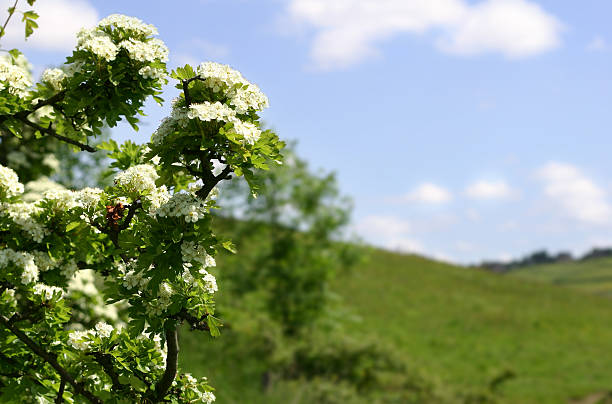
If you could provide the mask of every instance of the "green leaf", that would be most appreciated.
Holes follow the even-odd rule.
[[[237,252],[237,250],[235,246],[230,240],[223,242],[222,245],[224,248],[234,254],[238,253]]]
[[[221,324],[219,320],[213,316],[209,315],[206,319],[208,327],[209,327],[211,336],[216,337],[220,336],[220,332],[219,327]]]
[[[129,379],[131,386],[137,390],[142,392],[146,391],[147,387],[145,383],[137,377],[135,375],[131,375]]]
[[[74,229],[80,226],[82,224],[79,222],[70,222],[66,227],[66,232],[69,232]]]

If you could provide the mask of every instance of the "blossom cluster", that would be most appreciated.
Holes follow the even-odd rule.
[[[15,171],[7,167],[0,165],[0,198],[5,197],[11,197],[16,196],[24,192],[24,186],[19,181],[19,179]]]
[[[98,322],[93,329],[82,331],[77,330],[69,333],[68,338],[68,344],[75,349],[84,351],[90,349],[94,342],[95,337],[105,338],[109,338],[114,329],[112,326],[104,322]]]
[[[0,216],[7,216],[30,237],[37,242],[41,242],[48,233],[48,230],[43,225],[36,221],[35,217],[39,215],[43,210],[34,203],[19,202],[21,203],[0,203]]]
[[[131,59],[140,62],[153,62],[157,61],[166,62],[168,58],[168,49],[161,40],[149,37],[158,33],[155,27],[144,23],[140,19],[117,14],[102,19],[95,28],[89,29],[82,29],[77,35],[77,49],[88,51],[109,62],[115,60],[121,49],[125,50]],[[123,36],[113,34],[116,29],[129,32],[131,38],[118,41]],[[158,71],[154,76],[162,76]]]
[[[27,285],[37,281],[39,274],[39,270],[32,255],[28,253],[14,250],[10,248],[5,248],[0,250],[0,269],[7,268],[10,262],[11,262],[22,270],[21,275],[21,282],[25,285]]]
[[[154,166],[147,164],[142,164],[140,165],[132,166],[126,170],[117,174],[114,180],[115,184],[123,186],[128,192],[140,195],[153,192],[156,188],[155,182],[159,177]]]
[[[183,217],[186,222],[192,222],[194,223],[201,219],[208,213],[209,209],[206,203],[194,195],[187,193],[175,193],[153,213],[160,217]]]
[[[48,84],[55,90],[60,90],[63,88],[62,81],[67,77],[66,73],[62,70],[57,68],[53,68],[51,69],[47,69],[42,73],[41,81]]]
[[[267,108],[269,104],[268,98],[261,91],[258,86],[247,81],[240,72],[226,65],[213,62],[206,62],[199,65],[196,71],[200,77],[205,79],[204,83],[215,92],[226,92],[230,100],[230,105],[234,106],[239,114],[245,113],[250,109],[257,111]]]
[[[46,285],[42,283],[36,283],[33,287],[34,294],[41,296],[45,300],[51,300],[54,295],[58,295],[61,299],[64,295],[64,290],[58,287]]]
[[[27,61],[20,60],[20,58],[26,59],[21,54],[18,58],[14,58],[11,54],[0,56],[0,91],[6,89],[10,94],[23,97],[28,95],[28,89],[32,84],[30,73],[27,67]]]

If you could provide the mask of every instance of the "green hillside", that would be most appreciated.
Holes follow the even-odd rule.
[[[335,283],[335,289],[353,313],[360,317],[361,322],[350,322],[345,325],[346,332],[357,338],[375,338],[393,347],[418,372],[434,382],[436,388],[447,397],[466,397],[481,392],[491,394],[501,403],[560,403],[612,389],[612,299],[604,298],[525,279],[521,276],[505,276],[479,270],[457,267],[414,256],[375,250],[369,260]],[[209,376],[212,384],[218,388],[218,402],[301,402],[299,384],[270,392],[265,397],[258,392],[260,365],[244,357],[229,356],[215,349],[219,342],[183,333],[183,358],[186,368],[196,374]]]
[[[612,296],[612,258],[599,258],[582,261],[578,261],[532,266],[515,270],[509,272],[507,275],[525,279],[545,282],[587,292],[610,297]]]

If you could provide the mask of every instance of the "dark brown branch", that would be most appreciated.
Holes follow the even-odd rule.
[[[203,187],[195,194],[202,199],[206,199],[206,198],[217,184],[221,181],[227,178],[232,171],[231,165],[226,165],[226,166],[219,175],[215,176],[212,173],[205,171],[208,175],[209,178],[205,178]]]
[[[155,401],[159,402],[163,400],[171,386],[177,374],[179,346],[178,341],[178,333],[175,326],[166,329],[166,339],[167,349],[166,368],[162,377],[155,386]]]
[[[76,381],[58,362],[55,355],[46,351],[43,349],[31,339],[22,331],[10,323],[8,319],[4,315],[0,315],[0,322],[14,334],[20,340],[32,350],[36,354],[52,366],[62,379],[64,379],[71,384],[74,389],[75,393],[84,397],[93,404],[102,404],[102,401],[90,392],[85,389],[82,384]]]
[[[189,92],[189,84],[194,81],[198,80],[204,82],[206,79],[199,76],[196,76],[186,80],[183,80],[182,83],[183,91],[187,108],[191,105],[191,98]]]
[[[129,206],[128,213],[123,222],[118,228],[119,231],[124,230],[128,228],[135,214],[135,213],[142,205],[141,201],[139,199],[133,203]]]
[[[63,397],[65,386],[66,380],[63,378],[61,378],[60,385],[57,396],[55,402],[56,404],[60,404],[64,402]]]
[[[42,133],[47,134],[59,140],[73,145],[79,148],[83,151],[93,153],[97,151],[97,149],[93,147],[79,142],[59,134],[49,126],[48,128],[43,127],[33,122],[29,121],[26,117],[22,117],[16,116],[20,121],[29,126],[37,130]]]

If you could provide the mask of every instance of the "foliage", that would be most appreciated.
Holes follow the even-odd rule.
[[[215,208],[216,185],[235,174],[246,178],[254,194],[257,190],[256,172],[280,161],[283,144],[271,131],[261,131],[257,111],[267,106],[267,97],[232,68],[207,61],[195,69],[188,65],[168,74],[165,64],[168,52],[154,27],[132,17],[110,15],[93,28],[79,32],[77,47],[61,68],[46,70],[34,87],[22,55],[16,49],[0,60],[0,144],[7,149],[20,147],[28,140],[40,142],[41,153],[58,152],[46,143],[62,141],[79,151],[93,153],[108,152],[114,174],[113,183],[103,189],[91,188],[72,190],[56,187],[30,202],[14,170],[0,165],[0,397],[3,402],[209,402],[216,398],[205,378],[199,380],[178,372],[178,326],[183,323],[217,337],[221,323],[215,315],[216,278],[213,274],[216,251],[230,246],[216,237],[211,228],[211,210]],[[145,99],[152,97],[161,104],[160,91],[169,78],[177,80],[181,95],[173,102],[172,115],[164,120],[147,144],[104,142],[94,147],[95,138],[101,136],[105,125],[113,126],[123,118],[136,129]],[[44,168],[25,167],[32,179],[47,173]],[[115,305],[124,305],[126,317],[117,316]],[[114,306],[96,313],[95,306],[101,303]],[[26,20],[26,35],[32,27],[32,13]],[[214,164],[224,165],[220,173],[214,174]]]
[[[256,198],[251,196],[243,183],[233,182],[224,187],[223,197],[219,201],[230,220],[221,223],[221,228],[226,227],[241,254],[227,258],[224,262],[223,280],[232,296],[230,307],[236,307],[240,311],[248,310],[255,294],[270,318],[279,324],[286,336],[299,336],[314,323],[326,315],[333,297],[329,290],[330,281],[340,272],[348,269],[360,259],[360,249],[357,245],[343,242],[351,210],[350,200],[340,195],[334,174],[316,173],[311,171],[305,161],[300,159],[292,151],[285,151],[285,164],[260,174],[261,189]]]

